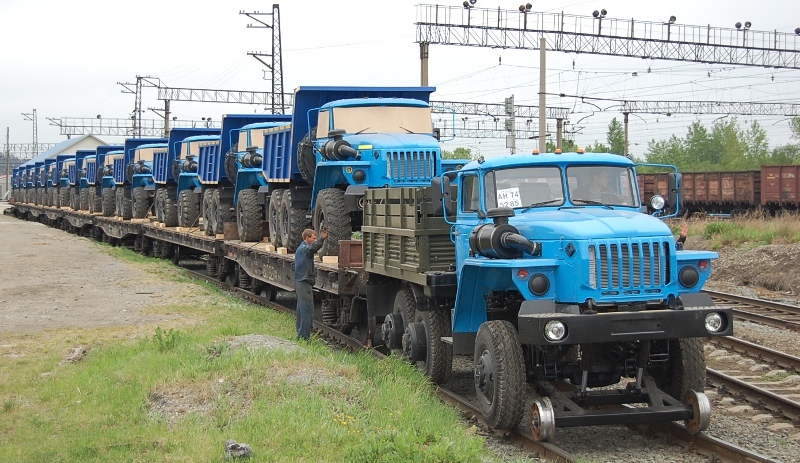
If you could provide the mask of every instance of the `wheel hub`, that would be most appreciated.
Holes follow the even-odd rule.
[[[391,313],[385,317],[382,327],[382,335],[384,342],[389,349],[402,349],[404,327],[402,315],[398,313]]]
[[[403,339],[403,350],[405,355],[412,361],[425,361],[427,354],[427,346],[425,328],[423,324],[418,322],[407,324]]]
[[[491,400],[493,396],[493,382],[494,368],[490,353],[488,351],[484,351],[475,363],[474,374],[474,378],[476,387],[486,399]]]

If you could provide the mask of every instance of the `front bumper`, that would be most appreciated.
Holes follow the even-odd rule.
[[[521,344],[544,346],[633,341],[638,340],[651,340],[717,336],[728,336],[733,334],[733,309],[713,306],[691,307],[680,309],[667,309],[588,314],[572,313],[559,313],[554,310],[544,312],[535,306],[535,301],[527,301],[522,305],[518,319]],[[554,342],[544,337],[545,325],[552,320],[559,320],[567,326],[567,334],[562,340]],[[722,316],[724,323],[720,331],[712,333],[705,328],[705,317],[711,313],[717,313]]]

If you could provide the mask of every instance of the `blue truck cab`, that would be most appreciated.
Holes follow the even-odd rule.
[[[87,157],[87,175],[86,180],[89,190],[89,211],[92,213],[99,213],[105,216],[110,216],[114,215],[114,208],[115,204],[113,174],[113,157],[123,154],[123,145],[104,145],[96,148],[94,157]]]
[[[89,196],[88,183],[86,177],[88,172],[87,170],[88,158],[94,159],[97,150],[91,150],[77,150],[75,156],[75,162],[74,169],[71,169],[69,174],[70,190],[70,203],[75,210],[89,210]]]
[[[57,162],[57,158],[49,158],[45,160],[44,169],[44,182],[45,194],[47,197],[47,201],[46,205],[52,207],[57,207],[59,199],[58,196],[58,174],[56,170]]]
[[[101,194],[101,209],[102,215],[108,217],[116,215],[118,203],[117,197],[116,178],[115,174],[117,170],[123,171],[122,175],[124,176],[124,157],[125,153],[123,145],[122,149],[112,150],[105,153],[96,155],[96,161],[98,165],[98,172]]]
[[[75,153],[70,154],[60,154],[56,156],[56,168],[54,174],[56,187],[58,191],[55,207],[71,207],[70,198],[70,172],[74,173],[75,165]]]
[[[31,178],[30,174],[28,186],[33,191],[34,197],[34,203],[37,205],[46,205],[45,190],[46,181],[45,166],[45,161],[36,161],[34,164],[33,170],[28,172],[33,174]]]
[[[444,198],[451,217],[456,259],[457,290],[452,315],[453,353],[473,353],[476,391],[483,413],[493,428],[516,427],[523,414],[521,398],[501,391],[522,391],[525,381],[533,382],[543,399],[533,402],[533,436],[548,440],[555,427],[628,422],[639,419],[651,421],[695,420],[694,433],[708,425],[707,400],[703,393],[705,378],[701,337],[732,335],[733,319],[731,308],[718,308],[701,289],[710,274],[714,251],[678,251],[668,225],[643,211],[633,162],[625,157],[611,154],[586,154],[574,153],[506,156],[470,162],[459,171],[441,177],[442,193],[458,191]],[[636,419],[617,409],[587,410],[597,405],[618,405],[641,402],[652,407],[636,408]],[[636,379],[625,390],[606,389],[627,377]],[[553,382],[567,382],[573,389],[555,389]],[[501,358],[509,375],[499,380]],[[673,399],[661,402],[661,390]]]
[[[178,181],[181,175],[180,164],[177,160],[190,158],[194,163],[196,174],[197,143],[192,142],[209,137],[219,139],[219,129],[207,128],[173,128],[169,134],[167,151],[159,150],[154,153],[153,166],[153,180],[155,184],[155,215],[157,220],[169,227],[180,226],[188,227],[192,224],[180,225],[179,220],[178,193]],[[193,224],[198,218],[194,217]]]
[[[151,209],[156,190],[156,186],[153,174],[153,168],[154,160],[156,156],[162,157],[168,154],[168,145],[165,141],[164,143],[148,143],[139,145],[132,150],[132,155],[127,159],[126,176],[130,181],[132,202],[132,218],[140,219],[146,217]]]
[[[199,152],[197,172],[202,194],[201,208],[205,233],[209,235],[223,234],[223,223],[235,221],[234,184],[236,177],[232,170],[235,166],[236,160],[236,153],[240,151],[239,142],[239,132],[241,128],[249,124],[264,122],[289,122],[292,116],[284,115],[272,115],[248,114],[246,115],[223,115],[220,142],[216,145],[211,144],[201,147]]]

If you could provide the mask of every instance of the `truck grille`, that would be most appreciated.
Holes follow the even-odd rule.
[[[434,172],[436,155],[436,151],[394,151],[387,153],[387,176],[391,179],[394,184],[405,185],[412,184],[429,183],[434,176]]]
[[[589,284],[592,289],[613,290],[619,290],[635,294],[641,290],[656,289],[670,282],[670,242],[659,242],[641,241],[639,242],[609,243],[593,244],[589,246]]]

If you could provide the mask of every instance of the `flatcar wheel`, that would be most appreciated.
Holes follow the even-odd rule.
[[[511,429],[517,427],[523,415],[525,372],[523,354],[516,329],[509,321],[493,320],[482,323],[476,337],[474,355],[474,380],[477,400],[483,416],[490,428],[497,429]]]
[[[539,400],[536,400],[532,403],[530,412],[531,420],[530,424],[531,434],[537,442],[546,442],[551,440],[554,435],[555,429],[555,415],[551,400],[547,397],[543,397]]]
[[[277,287],[268,283],[263,286],[261,290],[260,295],[269,301],[275,301],[277,296]]]
[[[709,427],[711,415],[711,406],[707,397],[704,393],[691,390],[686,392],[684,399],[684,404],[692,407],[693,414],[691,420],[685,420],[685,425],[688,432],[692,435],[698,434]]]

